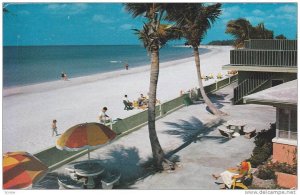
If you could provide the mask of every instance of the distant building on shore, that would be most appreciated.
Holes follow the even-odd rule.
[[[230,64],[221,67],[226,70],[234,70],[238,71],[238,86],[234,90],[234,96],[233,103],[236,104],[241,103],[244,96],[257,92],[282,83],[297,79],[297,40],[292,40],[268,39],[262,40],[254,39],[252,40],[245,41],[245,48],[241,49],[235,49],[230,51]]]

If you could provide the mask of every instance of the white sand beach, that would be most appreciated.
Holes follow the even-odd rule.
[[[31,153],[35,153],[55,145],[56,137],[51,137],[51,124],[53,119],[57,119],[58,132],[61,133],[73,125],[80,123],[98,121],[98,114],[104,106],[108,107],[107,114],[114,119],[127,117],[141,111],[137,109],[125,112],[122,100],[126,93],[130,100],[137,99],[142,92],[146,96],[149,88],[149,66],[130,69],[94,75],[84,77],[72,78],[68,81],[61,80],[39,84],[13,88],[3,89],[3,131],[2,135],[3,145],[3,152],[14,151],[27,151]],[[162,63],[161,64],[158,87],[157,98],[163,102],[179,96],[181,90],[185,91],[198,86],[195,64],[191,52],[191,58]],[[207,75],[212,73],[216,76],[220,71],[224,75],[227,71],[221,69],[223,65],[229,64],[229,52],[232,47],[224,46],[205,46],[212,51],[201,55],[201,59],[202,74]],[[215,78],[205,82],[205,85],[215,82]]]

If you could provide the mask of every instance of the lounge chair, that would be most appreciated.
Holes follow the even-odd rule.
[[[106,172],[106,174],[101,180],[102,188],[105,189],[111,189],[115,186],[113,185],[118,185],[119,183],[119,179],[120,181],[121,174],[120,172],[116,170],[113,170],[109,172]]]
[[[249,167],[247,175],[243,177],[239,178],[234,178],[232,183],[231,188],[234,189],[238,187],[238,188],[247,189],[248,189],[248,186],[250,186],[252,182],[253,178],[253,176],[251,168],[251,164],[250,162],[246,162],[248,163],[248,167]]]
[[[133,108],[131,104],[128,103],[130,102],[128,102],[124,100],[123,99],[124,106],[125,104],[124,110],[128,110],[126,111],[130,110],[134,109]]]
[[[220,73],[218,73],[217,78],[218,79],[222,79],[223,75]]]

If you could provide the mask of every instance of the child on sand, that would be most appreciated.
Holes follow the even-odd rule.
[[[58,136],[57,128],[56,123],[57,125],[57,121],[55,118],[52,123],[52,137],[53,137],[55,132],[56,136]]]

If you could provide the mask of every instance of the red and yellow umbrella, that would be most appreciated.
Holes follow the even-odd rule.
[[[76,151],[86,149],[90,150],[91,149],[99,147],[101,145],[109,143],[112,140],[116,137],[116,133],[114,132],[108,127],[102,124],[98,123],[82,123],[84,124],[79,124],[72,127],[62,134],[55,144],[58,149],[70,151]]]
[[[3,155],[3,188],[6,189],[14,189],[27,188],[38,181],[39,180],[47,173],[48,167],[32,155],[26,152],[9,152]]]

